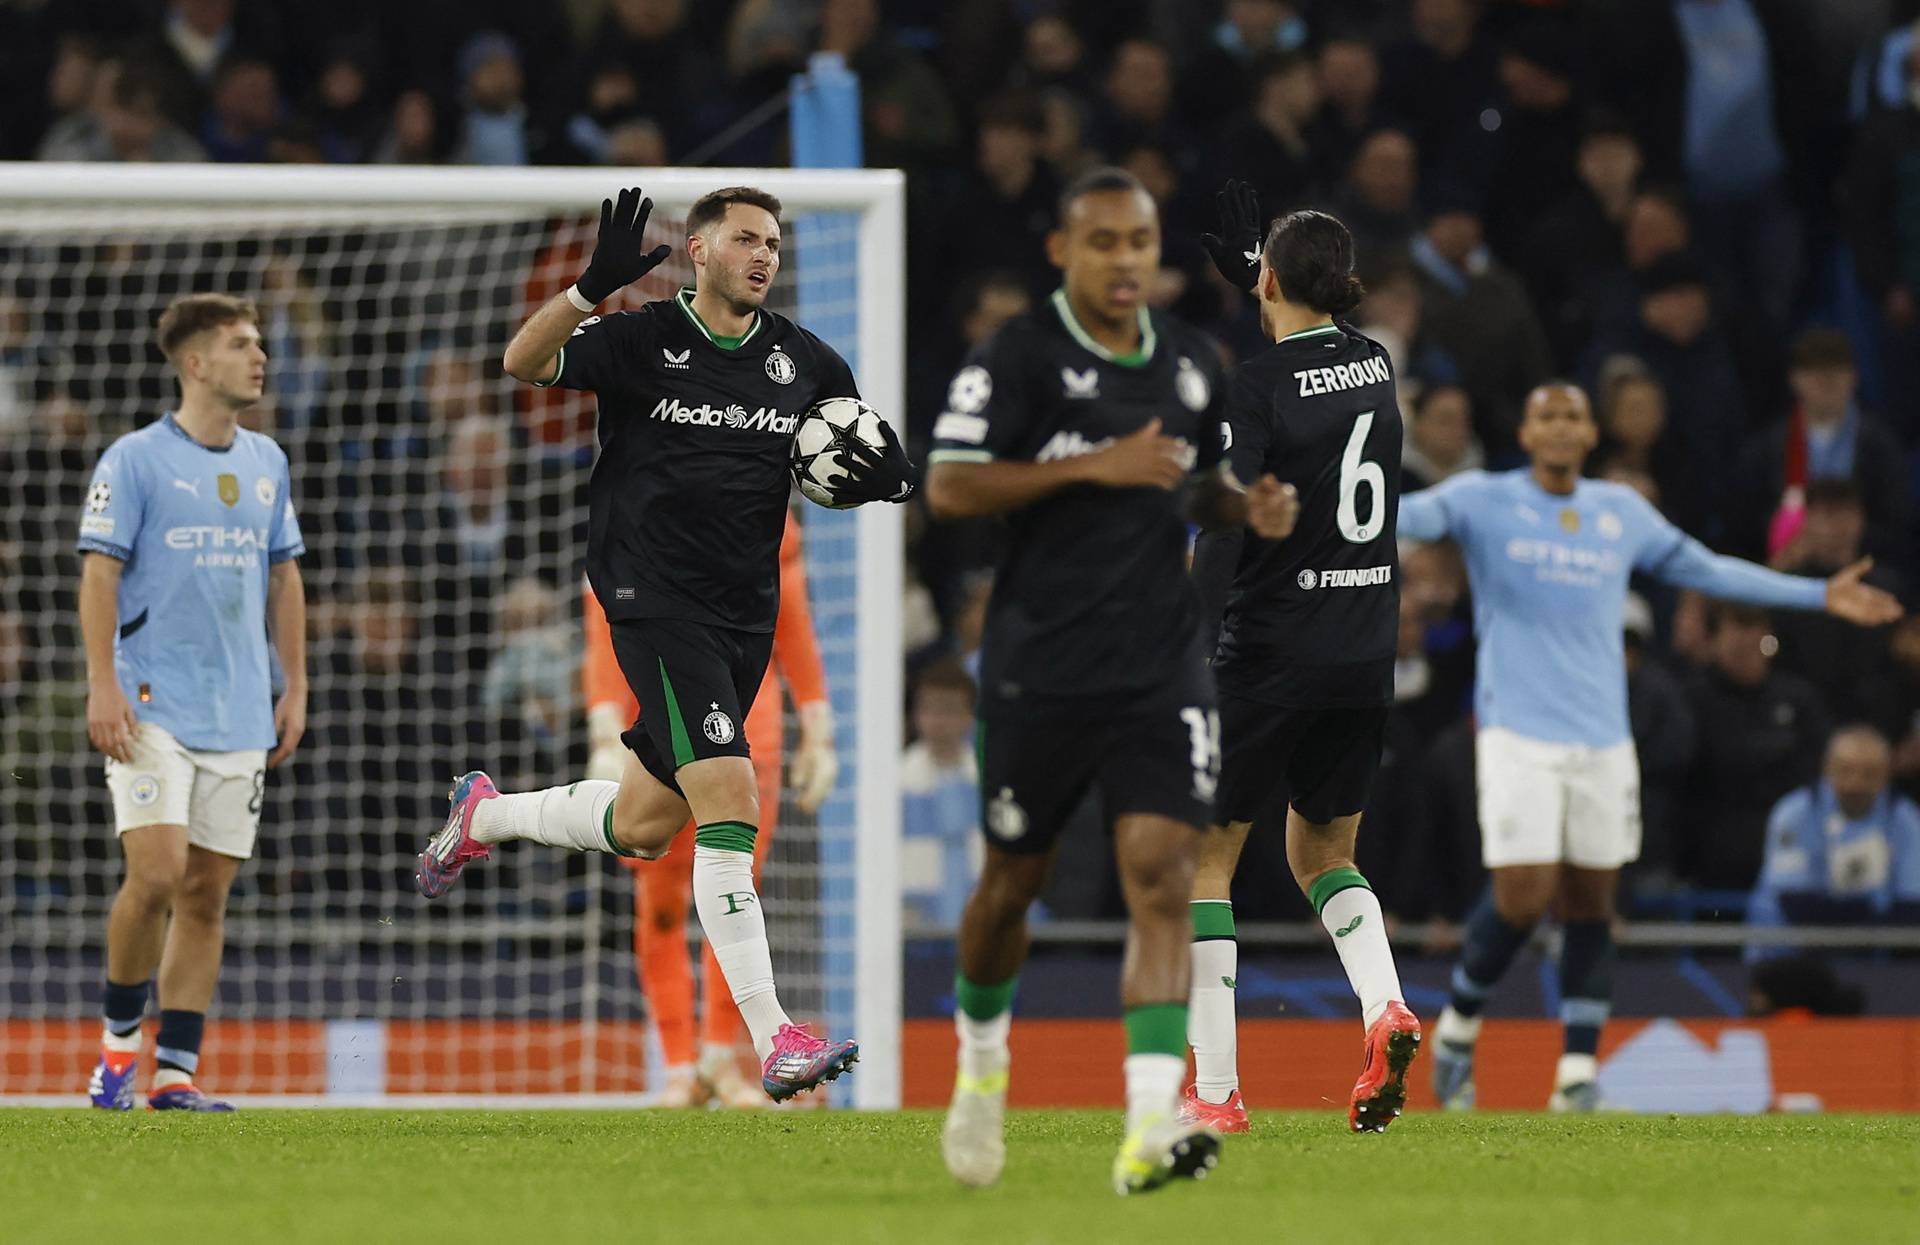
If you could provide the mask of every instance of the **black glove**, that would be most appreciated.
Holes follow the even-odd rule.
[[[642,198],[639,187],[620,190],[617,204],[603,199],[597,242],[591,261],[575,284],[581,296],[596,305],[653,270],[671,254],[671,247],[663,243],[649,252],[641,252],[644,229],[653,205],[650,198]]]
[[[900,503],[909,499],[916,490],[915,470],[894,430],[882,419],[879,425],[885,444],[884,450],[876,449],[863,442],[850,439],[840,453],[847,474],[833,486],[836,499],[855,504],[877,501]]]
[[[1220,219],[1219,234],[1204,234],[1201,240],[1221,275],[1237,289],[1252,292],[1257,282],[1264,223],[1256,191],[1250,184],[1230,179],[1216,197]]]

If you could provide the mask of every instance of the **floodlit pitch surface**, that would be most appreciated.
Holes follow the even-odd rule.
[[[963,1191],[943,1171],[938,1152],[939,1113],[256,1110],[221,1117],[11,1109],[0,1112],[0,1241],[538,1242],[543,1241],[1127,1242],[1131,1241],[1476,1242],[1901,1242],[1920,1241],[1920,1116],[1687,1117],[1406,1116],[1384,1136],[1350,1137],[1337,1113],[1256,1113],[1254,1134],[1230,1139],[1211,1179],[1125,1200],[1109,1192],[1105,1173],[1119,1136],[1117,1112],[1019,1110],[1009,1116],[1009,1168],[996,1189]]]

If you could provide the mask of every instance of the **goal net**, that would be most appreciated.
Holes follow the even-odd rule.
[[[617,1099],[648,1092],[648,1009],[632,956],[632,876],[611,857],[512,845],[432,905],[413,892],[413,864],[458,772],[486,767],[508,791],[579,778],[587,755],[578,681],[586,481],[593,457],[593,396],[517,386],[496,363],[519,321],[585,267],[602,198],[637,182],[656,200],[649,240],[673,243],[674,258],[624,297],[631,306],[691,283],[681,218],[695,196],[719,185],[755,183],[786,201],[788,245],[773,304],[840,348],[877,408],[903,411],[902,182],[888,172],[12,166],[0,183],[0,930],[0,1102],[36,1096],[76,1102],[97,1052],[106,913],[122,873],[98,754],[87,745],[74,541],[91,465],[109,442],[169,409],[176,390],[152,339],[158,312],[180,293],[216,290],[255,298],[269,355],[269,400],[245,420],[287,448],[307,551],[311,694],[308,733],[294,760],[268,776],[259,846],[234,887],[202,1078],[223,1093],[346,1102],[416,1095]],[[897,1105],[899,1016],[898,823],[900,512],[893,506],[834,512],[802,505],[811,601],[838,726],[840,785],[816,817],[784,803],[762,888],[783,1002],[794,1015],[861,1038],[864,1058],[836,1102]]]

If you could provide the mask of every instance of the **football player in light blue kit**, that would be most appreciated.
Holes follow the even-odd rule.
[[[218,976],[227,890],[256,841],[266,769],[287,758],[304,732],[307,695],[304,592],[295,559],[305,550],[292,505],[287,455],[269,437],[237,427],[237,416],[262,397],[266,362],[252,302],[215,293],[176,300],[159,318],[158,343],[180,379],[178,409],[111,444],[96,467],[80,520],[78,547],[83,556],[80,614],[89,684],[88,736],[106,757],[106,775],[127,870],[109,916],[102,1053],[89,1087],[94,1107],[124,1110],[133,1106],[136,1060],[150,979],[156,974],[161,1018],[149,1104],[153,1109],[232,1110],[193,1085],[206,1014]],[[277,704],[272,697],[268,623],[287,683]]]
[[[1712,552],[1676,528],[1632,488],[1579,475],[1599,435],[1585,393],[1573,384],[1554,382],[1536,388],[1527,400],[1518,438],[1532,465],[1505,473],[1467,472],[1402,500],[1397,529],[1402,539],[1455,541],[1464,553],[1473,594],[1478,661],[1475,697],[1478,797],[1484,861],[1492,875],[1491,894],[1471,916],[1450,1002],[1437,1023],[1432,1053],[1436,1096],[1450,1109],[1473,1105],[1472,1057],[1484,1001],[1544,913],[1555,907],[1565,929],[1560,970],[1565,1048],[1556,1071],[1553,1110],[1591,1110],[1597,1105],[1597,1047],[1610,1008],[1613,916],[1619,869],[1640,853],[1639,772],[1628,723],[1622,617],[1629,575],[1637,570],[1710,596],[1778,608],[1826,611],[1863,627],[1887,623],[1901,614],[1893,597],[1860,581],[1870,564],[1865,559],[1824,581],[1781,574]]]

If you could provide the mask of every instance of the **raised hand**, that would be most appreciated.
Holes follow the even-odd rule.
[[[670,246],[662,244],[649,251],[642,251],[645,226],[653,206],[650,198],[644,198],[638,187],[620,190],[617,201],[603,200],[596,247],[588,266],[574,285],[582,297],[597,305],[619,290],[645,276],[672,254]]]
[[[1156,418],[1132,433],[1116,439],[1104,448],[1083,458],[1084,470],[1090,482],[1113,488],[1150,487],[1172,490],[1183,482],[1191,469],[1192,453],[1186,443],[1162,433],[1162,422]]]
[[[1827,613],[1861,626],[1881,626],[1898,620],[1904,612],[1898,600],[1889,593],[1863,581],[1863,576],[1872,569],[1873,561],[1870,557],[1864,557],[1830,577],[1826,582],[1825,608]]]
[[[1204,234],[1201,240],[1221,275],[1237,289],[1250,292],[1254,290],[1258,277],[1265,222],[1262,216],[1257,194],[1251,184],[1230,179],[1216,197],[1220,220],[1219,233]]]

